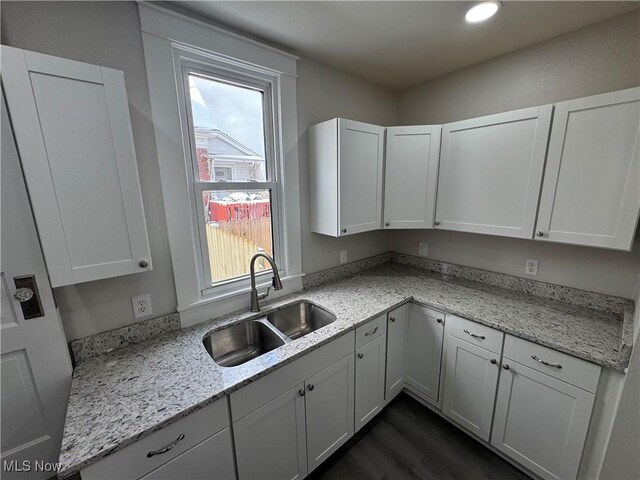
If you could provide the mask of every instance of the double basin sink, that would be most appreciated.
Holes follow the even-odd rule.
[[[212,332],[204,338],[204,347],[217,365],[225,367],[237,366],[245,363],[296,339],[308,334],[332,323],[336,320],[336,316],[314,304],[305,301],[301,301],[272,312],[261,318],[247,321]]]

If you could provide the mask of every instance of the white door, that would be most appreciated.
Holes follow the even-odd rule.
[[[595,396],[590,393],[527,367],[504,357],[496,406],[491,443],[500,450],[541,477],[547,479],[575,479],[581,458]]]
[[[444,324],[444,314],[416,304],[410,304],[408,318],[405,355],[405,383],[413,389],[420,396],[436,404],[439,402],[439,388],[441,364]]]
[[[339,118],[339,137],[338,141],[339,161],[339,199],[339,235],[345,235],[379,229],[381,225],[382,209],[382,195],[384,144],[384,128],[364,123]]]
[[[354,355],[350,354],[312,377],[305,382],[306,388],[305,400],[306,410],[307,440],[308,471],[311,472],[350,438],[354,432]]]
[[[2,46],[2,79],[13,124],[17,143],[51,283],[54,287],[151,270],[151,261],[123,73],[116,70],[9,47]]]
[[[436,228],[513,237],[532,238],[534,229],[552,111],[552,105],[547,105],[451,123],[443,126],[435,224]]]
[[[558,242],[626,250],[631,249],[640,211],[640,87],[564,102],[556,105],[538,217],[536,239]]]
[[[233,426],[239,480],[291,480],[304,478],[307,473],[307,452],[305,419],[304,384],[300,384],[236,422]]]
[[[489,351],[447,334],[445,342],[446,356],[443,407],[443,413],[448,417],[483,440],[488,441],[490,432],[499,373],[499,356]]]
[[[404,363],[409,303],[389,312],[387,327],[387,352],[385,390],[385,403],[387,403],[400,393],[404,385],[405,377],[405,367]]]
[[[231,480],[235,479],[235,469],[230,429],[226,428],[175,458],[169,461],[144,477],[140,480]]]
[[[3,463],[31,461],[57,462],[59,454],[72,371],[67,345],[52,294],[44,264],[6,109],[2,98],[1,220],[1,343],[1,459]],[[14,296],[16,292],[15,278],[31,275],[35,278],[43,315],[25,320],[20,303]],[[4,468],[1,478],[48,478],[52,473],[31,471],[19,475]]]
[[[384,214],[384,228],[432,228],[434,219],[440,149],[440,139],[442,127],[438,126],[419,126],[389,127],[386,131]]]
[[[379,337],[363,346],[356,351],[355,374],[355,431],[357,431],[376,415],[380,412],[384,405],[385,383],[386,335],[380,335]]]

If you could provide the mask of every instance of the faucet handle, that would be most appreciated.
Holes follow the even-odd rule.
[[[265,292],[258,295],[258,299],[260,300],[265,298],[268,297],[271,288],[272,287],[268,286],[266,291]]]

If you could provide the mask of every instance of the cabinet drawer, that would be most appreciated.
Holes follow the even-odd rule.
[[[489,327],[448,313],[447,317],[446,330],[447,334],[451,335],[488,350],[499,355],[502,351],[502,345],[504,333]]]
[[[212,435],[229,426],[228,400],[224,398],[185,417],[175,422],[90,466],[81,473],[83,480],[100,479],[111,480],[128,479],[137,479],[156,469],[171,460],[177,457]],[[164,453],[151,456],[147,456],[149,452],[163,449],[173,444],[179,439],[181,435],[185,436],[176,443],[174,447]]]
[[[378,317],[357,328],[356,331],[355,348],[357,349],[380,336],[386,333],[386,314]]]
[[[526,366],[593,393],[596,393],[601,367],[580,359],[511,335],[506,335],[504,350],[504,356]]]
[[[173,480],[177,479],[202,480],[231,480],[235,478],[235,473],[230,429],[226,428],[160,467],[144,477],[140,480]]]

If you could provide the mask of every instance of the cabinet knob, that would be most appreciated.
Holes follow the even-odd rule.
[[[440,323],[439,324],[443,322],[443,319],[442,318],[438,318],[436,321],[438,322],[436,323]]]
[[[510,368],[511,367],[507,364],[504,364],[503,367],[504,370],[509,370]]]
[[[147,268],[149,264],[147,260],[145,259],[141,260],[140,260],[138,265],[139,265],[140,268]]]
[[[434,224],[436,226],[437,226],[441,223],[439,221],[435,221]]]
[[[536,234],[538,237],[542,237],[544,236],[544,232],[542,231],[537,231]]]
[[[492,359],[491,358],[490,363],[494,365],[497,364],[497,360],[496,359]]]
[[[308,390],[311,391],[314,389],[314,385],[312,384],[308,384],[310,385],[307,385]]]
[[[396,321],[396,318],[392,317],[390,317],[390,320],[392,323]]]
[[[346,228],[342,228],[341,231],[343,233],[347,233],[347,229]]]
[[[385,222],[385,226],[388,227],[390,226],[390,223],[389,222]]]
[[[302,397],[303,396],[305,395],[305,390],[303,389],[299,389],[298,394],[298,395]]]
[[[364,357],[363,353],[358,353],[357,356],[360,360],[361,359]]]

